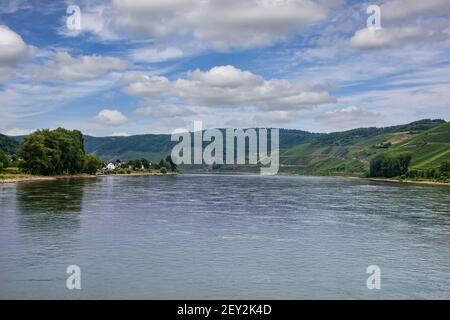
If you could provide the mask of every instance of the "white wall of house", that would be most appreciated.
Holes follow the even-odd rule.
[[[114,170],[116,167],[113,163],[109,163],[106,167],[106,169],[110,170]]]

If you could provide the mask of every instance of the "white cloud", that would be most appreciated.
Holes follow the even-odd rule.
[[[271,124],[283,124],[291,122],[295,120],[296,113],[292,111],[278,110],[276,111],[271,111],[260,114],[255,115],[253,118],[255,123],[264,125]]]
[[[158,97],[170,94],[172,88],[172,84],[166,77],[160,76],[150,76],[137,72],[128,73],[124,76],[124,80],[129,84],[125,89],[125,92],[131,95],[149,97]]]
[[[130,136],[130,134],[126,132],[115,132],[110,135],[110,136],[125,137]]]
[[[169,47],[164,49],[150,48],[141,48],[133,50],[130,55],[131,59],[135,61],[153,63],[166,61],[183,57],[184,53],[181,49],[173,47]]]
[[[380,30],[362,29],[357,31],[350,41],[352,46],[361,49],[373,49],[391,47],[398,47],[408,41],[415,41],[427,38],[426,37],[426,33],[418,27],[412,26],[407,27],[387,28],[378,29]]]
[[[169,105],[167,106],[154,107],[148,106],[144,107],[140,107],[136,109],[136,113],[141,116],[150,116],[160,118],[169,118],[176,117],[193,115],[195,113],[185,106]]]
[[[450,1],[446,0],[429,0],[425,1],[409,0],[395,0],[384,3],[381,7],[382,19],[391,20],[395,20],[408,19],[417,15],[432,13],[437,13],[441,14],[450,13]]]
[[[29,5],[27,0],[4,0],[0,8],[0,13],[9,14],[15,13],[16,12],[20,10],[28,9],[32,6]]]
[[[121,112],[117,110],[103,109],[98,114],[98,115],[93,118],[92,121],[98,124],[108,126],[120,126],[126,123],[127,119]]]
[[[4,25],[0,25],[0,82],[5,82],[9,80],[14,79],[16,75],[16,68],[19,63],[23,62],[34,54],[37,49],[26,44],[23,40],[21,36],[6,26]]]
[[[317,116],[317,120],[331,126],[335,128],[344,129],[357,127],[361,127],[367,125],[373,125],[377,121],[381,119],[381,114],[373,112],[354,106],[350,106],[345,108],[327,112],[324,114]]]
[[[118,58],[95,55],[84,55],[76,57],[72,57],[68,52],[57,52],[53,60],[48,61],[44,67],[39,70],[39,79],[54,79],[69,82],[90,79],[98,77],[115,70],[122,70],[128,67],[129,63]]]
[[[27,45],[23,40],[21,36],[6,26],[0,24],[0,65],[5,66],[13,66],[15,65],[26,57],[29,51],[29,47]]]
[[[6,131],[2,133],[9,136],[21,136],[28,135],[33,132],[37,130],[33,129],[26,129],[16,128],[12,128],[7,130]]]
[[[106,40],[121,38],[136,39],[148,38],[159,39],[179,36],[188,39],[197,39],[210,46],[221,49],[259,47],[284,39],[289,35],[298,33],[304,26],[324,20],[332,9],[341,4],[342,1],[281,0],[207,0],[203,1],[193,0],[113,0],[111,5],[91,6],[83,10],[82,31],[92,33]],[[77,35],[66,30],[61,32],[68,35]]]
[[[213,107],[258,107],[269,110],[280,110],[309,108],[316,105],[333,102],[337,100],[329,95],[326,86],[296,82],[280,79],[265,80],[260,76],[247,71],[243,71],[233,66],[217,66],[205,72],[198,70],[188,73],[187,78],[182,78],[172,81],[160,76],[149,76],[133,73],[125,77],[129,84],[124,91],[131,95],[155,98],[168,97],[175,97],[183,100],[185,104],[194,106]]]

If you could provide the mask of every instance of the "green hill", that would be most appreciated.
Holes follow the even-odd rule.
[[[361,175],[368,170],[370,160],[380,153],[399,153],[408,152],[412,154],[411,168],[418,169],[437,168],[443,161],[450,160],[450,124],[442,120],[435,120],[425,119],[407,124],[382,128],[359,128],[341,132],[335,132],[326,134],[287,129],[280,129],[280,173]],[[170,142],[170,135],[164,134],[146,134],[126,137],[100,137],[84,136],[84,143],[86,152],[96,155],[105,161],[112,161],[117,159],[128,160],[145,157],[153,161],[158,161],[170,154],[173,147],[177,142]],[[14,153],[22,137],[8,137],[0,134],[0,148],[10,154]],[[251,170],[250,166],[215,166],[215,170]]]
[[[450,123],[440,120],[421,120],[410,124],[383,128],[364,128],[329,134],[321,136],[308,143],[302,144],[282,151],[280,158],[282,172],[310,174],[349,174],[360,175],[367,171],[371,159],[382,153],[397,153],[410,152],[412,156],[411,167],[417,169],[437,168],[443,161],[450,160]]]
[[[4,151],[6,153],[11,155],[14,154],[14,153],[17,148],[19,143],[14,139],[10,137],[0,134],[0,150]]]

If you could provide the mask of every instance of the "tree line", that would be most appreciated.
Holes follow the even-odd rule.
[[[380,154],[370,161],[369,177],[379,177],[390,178],[395,177],[410,178],[414,179],[418,178],[431,179],[439,179],[446,180],[450,175],[450,161],[445,161],[437,168],[431,168],[423,170],[413,169],[409,169],[409,165],[412,157],[410,153],[403,153],[399,154]]]

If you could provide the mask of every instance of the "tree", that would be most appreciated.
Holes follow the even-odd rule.
[[[0,170],[1,170],[10,166],[10,160],[8,156],[0,149]]]
[[[96,156],[92,155],[86,155],[84,159],[83,172],[86,173],[93,175],[96,174],[99,169],[101,169],[102,165],[102,163]]]
[[[18,154],[23,160],[20,167],[26,172],[33,174],[49,175],[70,174],[81,173],[84,163],[84,144],[81,132],[76,130],[71,131],[61,128],[52,131],[47,129],[37,131],[25,138],[21,143],[19,147]]]
[[[450,170],[450,161],[445,161],[444,163],[443,161],[439,168],[440,175],[444,176],[445,177],[449,176]]]
[[[169,164],[169,166],[168,170],[169,168],[172,172],[176,171],[177,167],[177,166],[173,161],[170,155],[169,155],[167,156],[165,161],[168,166]]]
[[[128,162],[128,166],[129,166],[134,170],[141,170],[143,165],[141,161],[141,160],[137,159],[139,160],[131,160]]]
[[[372,177],[378,177],[382,176],[382,174],[381,167],[384,160],[384,157],[382,156],[377,156],[377,157],[371,160],[370,163],[370,167],[369,176]]]
[[[167,172],[167,168],[166,167],[162,167],[161,166],[160,171],[162,174],[166,174]]]
[[[371,160],[370,165],[370,177],[393,177],[405,175],[408,171],[409,164],[411,160],[411,155],[407,153],[401,153],[403,154],[391,155],[379,155],[375,158]]]

